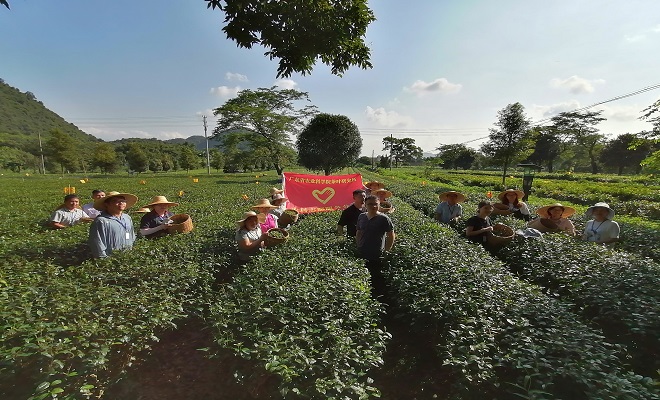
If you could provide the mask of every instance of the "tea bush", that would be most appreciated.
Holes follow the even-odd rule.
[[[401,204],[393,216],[399,235],[387,274],[398,302],[407,308],[414,326],[434,333],[439,357],[444,365],[452,370],[455,378],[454,395],[460,398],[498,398],[517,394],[534,398],[647,399],[655,398],[649,379],[629,373],[621,364],[619,349],[603,341],[602,334],[583,323],[564,305],[544,295],[532,286],[512,277],[503,266],[480,247],[456,236],[455,232],[431,222],[405,204]]]
[[[307,215],[291,228],[291,237],[286,244],[264,251],[240,269],[231,283],[221,287],[217,302],[211,307],[209,318],[215,327],[218,344],[253,362],[250,367],[238,374],[246,377],[246,384],[258,387],[252,391],[264,390],[263,373],[267,372],[279,377],[278,386],[283,398],[347,398],[362,399],[379,395],[369,376],[369,371],[382,365],[382,355],[388,335],[378,326],[380,305],[370,297],[368,275],[363,263],[348,255],[353,244],[332,234],[338,219],[338,213]]]

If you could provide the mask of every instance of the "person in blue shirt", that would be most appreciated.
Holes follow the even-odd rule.
[[[445,223],[456,223],[462,215],[462,207],[461,203],[465,201],[465,195],[456,191],[450,191],[439,194],[440,202],[436,208],[435,213],[435,218],[438,222]]]
[[[134,205],[138,199],[136,195],[125,193],[111,192],[104,198],[97,199],[94,204],[94,208],[101,211],[100,215],[93,221],[90,230],[88,243],[94,258],[104,258],[112,255],[114,251],[130,249],[135,241],[135,234],[131,217],[123,211]]]

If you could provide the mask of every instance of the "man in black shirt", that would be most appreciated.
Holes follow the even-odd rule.
[[[364,212],[364,202],[366,195],[365,191],[361,189],[353,190],[353,204],[344,210],[343,211],[337,225],[337,235],[344,235],[344,226],[346,226],[346,235],[350,237],[356,237],[356,226],[359,215]]]

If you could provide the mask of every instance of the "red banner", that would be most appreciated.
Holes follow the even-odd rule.
[[[309,175],[283,172],[283,183],[284,195],[288,199],[287,208],[295,209],[300,213],[309,213],[327,211],[342,210],[354,202],[352,192],[357,189],[363,189],[363,184],[361,174],[339,175],[324,176],[316,175]]]

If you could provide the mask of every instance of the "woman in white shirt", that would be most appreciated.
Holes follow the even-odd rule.
[[[587,223],[581,239],[601,244],[607,244],[616,242],[619,240],[620,228],[617,222],[612,220],[615,214],[614,210],[610,208],[608,204],[603,202],[599,202],[587,209],[585,213],[586,218],[591,218]]]

